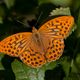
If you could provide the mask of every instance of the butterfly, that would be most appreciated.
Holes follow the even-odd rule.
[[[36,68],[42,66],[42,65],[48,63],[46,62],[51,62],[56,60],[60,58],[64,50],[64,40],[69,34],[69,33],[71,30],[74,23],[74,18],[71,16],[59,16],[61,17],[57,17],[48,21],[42,25],[39,29],[37,29],[34,27],[32,28],[32,32],[23,32],[12,35],[4,39],[0,42],[0,52],[1,52],[13,57],[19,57],[22,62],[33,68]]]

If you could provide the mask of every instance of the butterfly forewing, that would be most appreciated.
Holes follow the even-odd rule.
[[[23,51],[25,48],[25,46],[28,46],[30,38],[32,34],[33,33],[25,32],[23,33],[18,33],[13,35],[6,38],[0,42],[0,52],[1,52],[14,57],[18,57],[19,56],[22,51],[23,53]]]
[[[45,23],[40,27],[39,31],[44,34],[48,35],[46,36],[51,35],[55,38],[63,38],[63,39],[67,37],[69,34],[69,33],[71,30],[74,23],[74,18],[71,16],[60,16],[62,17],[58,17],[50,20]]]

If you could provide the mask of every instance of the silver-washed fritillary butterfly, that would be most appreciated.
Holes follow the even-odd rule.
[[[58,17],[50,20],[43,24],[38,30],[34,27],[33,26],[32,32],[24,32],[15,34],[6,38],[0,42],[0,52],[2,52],[8,55],[15,57],[19,57],[23,62],[29,66],[34,67],[32,68],[36,68],[39,67],[48,62],[54,61],[58,59],[59,59],[63,52],[64,48],[64,40],[69,34],[69,33],[71,30],[74,23],[74,18],[71,16],[60,16],[62,17]]]

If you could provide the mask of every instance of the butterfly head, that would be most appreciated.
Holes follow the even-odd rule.
[[[38,31],[33,25],[32,29],[32,33],[36,33]]]
[[[32,27],[32,33],[34,37],[34,38],[38,39],[39,37],[39,31],[34,27]]]

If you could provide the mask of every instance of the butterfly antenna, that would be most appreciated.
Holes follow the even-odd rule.
[[[43,13],[44,12],[41,12],[36,22],[35,26],[36,26],[40,19]],[[27,25],[22,22],[18,20],[16,20],[17,22],[25,26]]]
[[[35,26],[36,26],[40,19],[43,13],[44,12],[41,12],[36,22]]]
[[[25,26],[27,25],[22,22],[18,20],[16,20],[17,22]]]

